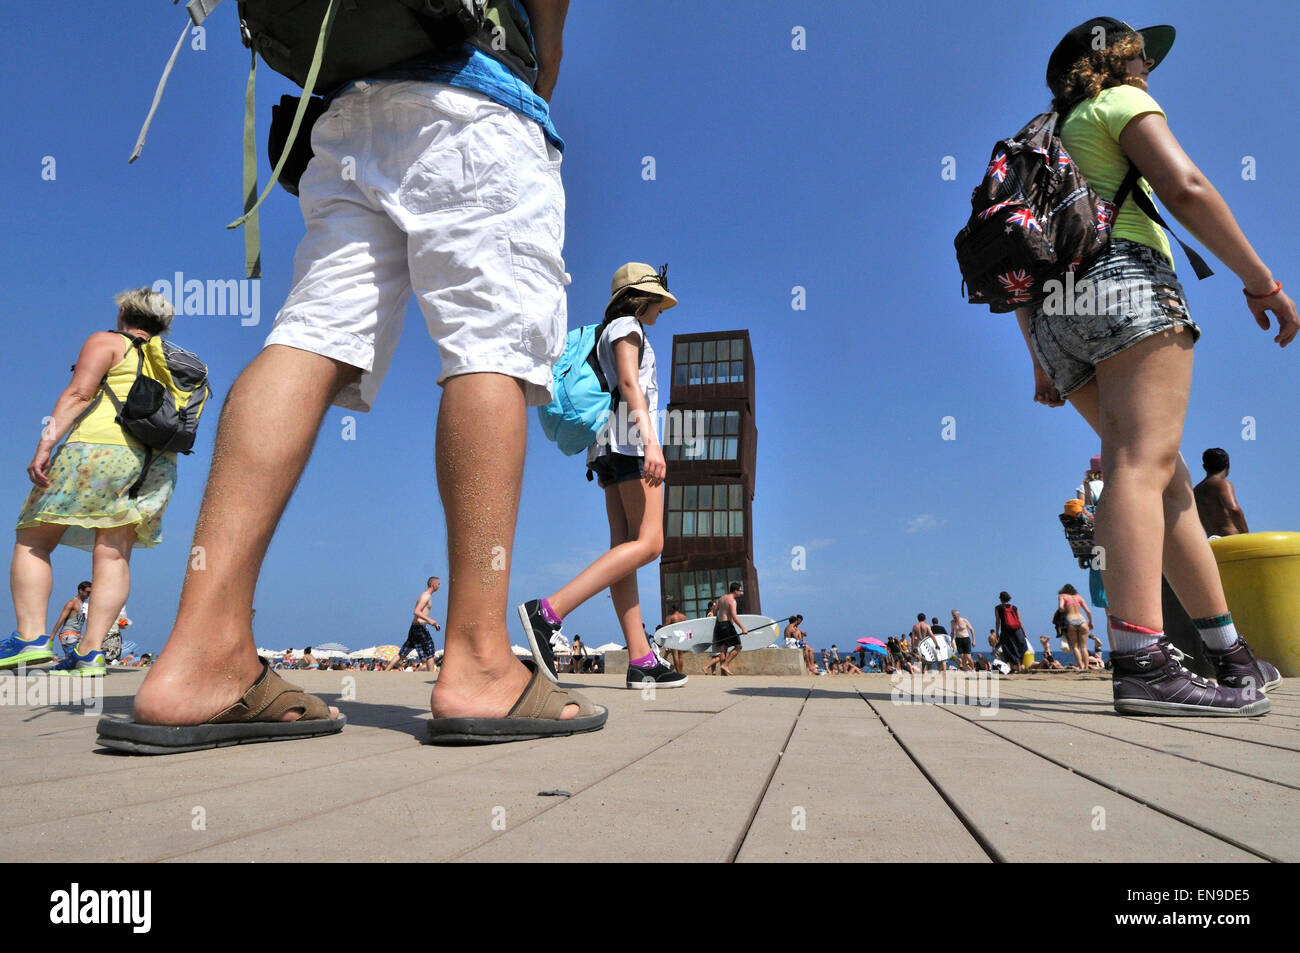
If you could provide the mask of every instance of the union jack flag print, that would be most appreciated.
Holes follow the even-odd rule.
[[[990,217],[1001,209],[1006,207],[1011,204],[1010,201],[1004,201],[991,206],[978,214],[979,219],[986,219]]]
[[[997,276],[1010,302],[1017,303],[1029,301],[1031,297],[1028,293],[1033,283],[1032,277],[1022,269],[1005,273]]]
[[[1104,232],[1109,231],[1114,221],[1116,210],[1114,204],[1105,200],[1099,200],[1097,208],[1097,228],[1099,232]]]
[[[1008,170],[1008,163],[1005,153],[999,153],[989,164],[986,174],[992,176],[998,183],[1004,183]]]
[[[1031,231],[1034,230],[1042,231],[1041,227],[1029,209],[1023,209],[1010,215],[1008,220],[1011,224],[1015,224],[1025,228]]]
[[[1062,167],[1069,165],[1071,161],[1070,157],[1066,151],[1062,149],[1059,154],[1057,160],[1057,164]]]

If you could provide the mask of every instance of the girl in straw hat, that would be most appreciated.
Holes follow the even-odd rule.
[[[527,601],[517,609],[534,655],[548,676],[557,680],[550,645],[552,636],[561,628],[563,617],[603,589],[608,588],[628,647],[630,660],[625,684],[632,689],[648,684],[666,688],[683,685],[688,679],[653,653],[644,630],[635,571],[658,558],[663,546],[662,513],[666,463],[655,425],[659,406],[655,354],[646,337],[645,328],[654,325],[662,312],[678,303],[667,287],[666,266],[657,271],[645,263],[627,263],[615,273],[595,352],[612,394],[613,407],[606,427],[587,451],[588,479],[594,474],[605,496],[612,548],[549,597]]]

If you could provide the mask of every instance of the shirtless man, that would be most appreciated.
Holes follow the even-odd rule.
[[[954,608],[951,612],[951,631],[956,643],[958,655],[957,663],[959,671],[974,671],[974,661],[972,655],[973,644],[975,636],[972,624]]]
[[[720,650],[718,655],[714,656],[704,671],[709,672],[715,664],[719,666],[720,674],[729,677],[732,673],[727,666],[741,650],[740,634],[748,634],[746,627],[740,622],[736,599],[744,595],[743,586],[739,581],[730,584],[728,593],[718,600],[713,641],[714,647]]]
[[[687,616],[675,605],[670,607],[669,612],[661,624],[661,628],[680,622],[687,621]],[[682,650],[670,649],[668,655],[673,667],[679,674],[685,670]]]
[[[79,643],[84,626],[85,616],[85,602],[91,593],[92,585],[90,581],[82,581],[78,586],[76,595],[65,604],[52,631],[57,634],[57,643],[66,657]]]
[[[411,648],[418,652],[417,670],[422,668],[426,671],[433,671],[436,664],[433,640],[425,626],[432,625],[435,630],[440,630],[440,624],[428,615],[431,604],[431,596],[440,586],[440,579],[435,576],[428,579],[426,588],[418,598],[413,613],[413,618],[406,639],[399,650],[398,656],[388,663],[384,671],[391,670],[399,661],[404,660]]]
[[[929,638],[934,642],[935,646],[939,647],[939,641],[934,635],[931,626],[926,620],[926,614],[922,612],[917,615],[918,622],[910,630],[910,642],[913,649],[919,653],[922,640]],[[922,659],[922,672],[926,671],[929,665],[939,665],[943,663],[929,663]]]
[[[800,617],[796,614],[791,616],[786,625],[783,631],[783,635],[786,647],[797,648],[800,638],[800,633],[798,627],[797,622]]]
[[[1213,448],[1203,452],[1202,462],[1207,476],[1193,488],[1198,514],[1204,530],[1210,539],[1249,532],[1244,513],[1238,504],[1232,483],[1227,479],[1230,465],[1229,455],[1223,449]]]

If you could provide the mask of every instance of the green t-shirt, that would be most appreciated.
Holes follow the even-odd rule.
[[[1149,94],[1132,86],[1123,85],[1104,89],[1095,97],[1081,103],[1072,110],[1060,132],[1065,147],[1095,191],[1103,198],[1114,199],[1130,162],[1118,143],[1119,137],[1129,121],[1142,114],[1157,113],[1164,117],[1163,110]],[[1144,214],[1130,196],[1119,211],[1112,229],[1112,237],[1127,239],[1157,249],[1173,265],[1171,249],[1165,232]],[[1151,190],[1144,177],[1136,185],[1151,195]]]

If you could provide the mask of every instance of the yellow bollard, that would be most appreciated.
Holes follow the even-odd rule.
[[[1300,532],[1256,532],[1210,540],[1218,566],[1227,602],[1238,630],[1246,639],[1257,656],[1274,664],[1285,678],[1300,676]]]

